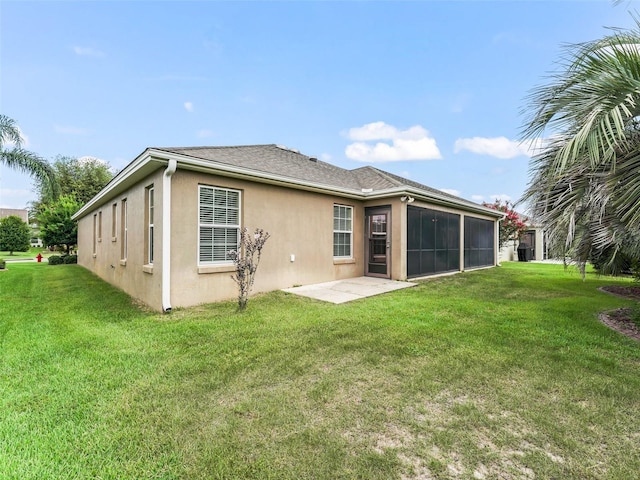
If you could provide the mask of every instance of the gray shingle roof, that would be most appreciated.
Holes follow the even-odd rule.
[[[273,144],[263,145],[229,146],[190,147],[173,147],[153,148],[156,150],[174,153],[212,162],[212,167],[216,163],[249,169],[254,171],[286,177],[299,181],[348,189],[360,192],[364,189],[370,189],[374,192],[394,188],[409,187],[423,191],[427,194],[448,198],[457,203],[478,207],[477,204],[427,186],[370,166],[349,170],[318,160],[291,149]]]

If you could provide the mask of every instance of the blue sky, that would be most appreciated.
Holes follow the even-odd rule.
[[[474,201],[491,201],[497,197],[516,201],[528,183],[528,148],[518,142],[528,92],[554,70],[566,44],[604,37],[608,27],[631,28],[634,2],[584,1],[554,1],[266,2],[175,2],[163,1],[62,2],[4,1],[0,2],[0,112],[18,121],[28,148],[51,161],[56,155],[98,157],[120,170],[148,146],[238,145],[272,143],[285,145],[347,169],[369,164]],[[30,177],[0,166],[0,208],[23,208],[35,198]]]

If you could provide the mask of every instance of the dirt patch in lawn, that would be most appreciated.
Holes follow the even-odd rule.
[[[625,307],[616,310],[605,312],[599,314],[599,320],[607,326],[635,340],[640,341],[640,326],[632,320],[632,308]],[[640,301],[640,287],[636,286],[607,286],[600,289],[600,290],[614,295],[633,300]]]

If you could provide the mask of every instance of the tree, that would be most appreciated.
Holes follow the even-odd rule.
[[[4,164],[9,167],[29,174],[33,176],[40,182],[46,185],[51,194],[52,198],[57,198],[59,193],[59,189],[54,172],[48,162],[35,154],[22,148],[22,137],[19,129],[14,120],[4,115],[0,114],[0,163]],[[13,144],[11,149],[6,148],[7,144]]]
[[[616,265],[616,256],[623,254],[640,257],[640,98],[640,23],[637,19],[633,30],[617,30],[601,39],[567,47],[560,71],[551,76],[551,82],[534,90],[528,98],[531,117],[526,121],[523,131],[523,139],[539,139],[548,134],[547,144],[532,157],[530,183],[523,197],[545,229],[551,250],[569,254],[582,266],[590,258],[606,255],[612,268]]]
[[[489,208],[505,213],[505,218],[500,221],[499,232],[499,243],[501,248],[507,245],[509,241],[514,241],[518,240],[527,227],[525,223],[518,213],[514,209],[514,204],[508,201],[503,202],[497,199],[494,203],[484,203],[483,205]]]
[[[31,231],[29,225],[23,221],[20,217],[14,215],[6,217],[0,220],[0,250],[11,252],[8,254],[13,255],[13,251],[28,251],[30,246]]]
[[[71,195],[64,195],[57,200],[48,204],[44,205],[39,215],[40,229],[40,234],[43,241],[47,246],[65,246],[66,253],[70,253],[70,248],[77,244],[77,222],[71,219],[72,216],[80,207],[79,203]]]
[[[239,250],[230,250],[229,255],[235,264],[236,272],[231,278],[238,284],[239,293],[238,298],[238,310],[245,310],[248,301],[248,297],[252,288],[261,255],[261,251],[270,235],[261,229],[256,229],[252,235],[245,227],[240,232]]]
[[[51,166],[59,185],[61,195],[73,196],[81,206],[85,204],[99,192],[112,178],[113,174],[109,165],[105,162],[96,158],[88,157],[78,158],[62,156],[57,156]],[[36,186],[39,196],[39,204],[35,206],[38,211],[38,205],[50,202],[53,198],[49,184],[45,182],[39,182]]]

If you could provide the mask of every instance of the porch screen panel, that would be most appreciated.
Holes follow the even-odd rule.
[[[227,189],[199,186],[199,214],[198,257],[199,263],[227,263],[231,261],[229,250],[237,250],[239,242],[240,218],[240,191]]]
[[[464,264],[465,268],[471,268],[494,265],[494,251],[495,229],[493,221],[467,216],[465,220],[464,247]]]
[[[459,238],[460,228],[460,216],[456,214],[409,206],[407,212],[407,277],[413,277],[459,270],[460,242]]]

